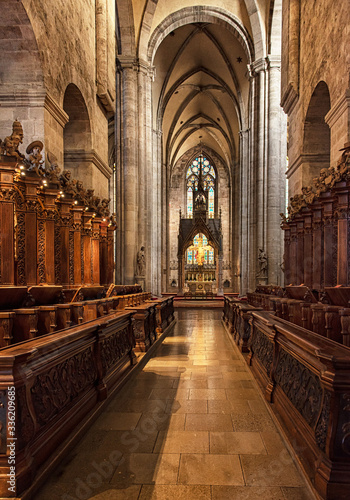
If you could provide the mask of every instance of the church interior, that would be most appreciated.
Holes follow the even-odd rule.
[[[32,500],[228,500],[346,500],[350,498],[350,106],[349,3],[326,0],[203,0],[76,0],[72,3],[61,0],[1,0],[0,5],[0,499]]]

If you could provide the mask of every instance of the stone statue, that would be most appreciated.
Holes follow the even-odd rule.
[[[261,277],[267,277],[267,257],[266,252],[264,252],[262,248],[259,248],[258,260],[259,266],[259,274],[257,274]]]
[[[25,156],[20,153],[18,149],[19,145],[23,143],[23,129],[21,123],[16,120],[13,123],[13,128],[11,136],[6,137],[0,145],[0,154],[11,156],[15,156],[19,160],[24,160]]]
[[[28,160],[30,164],[29,171],[34,171],[37,175],[42,177],[45,171],[43,167],[44,161],[41,153],[44,147],[42,141],[34,141],[30,143],[26,149],[26,152],[29,156]]]
[[[144,276],[145,274],[146,261],[145,258],[145,247],[143,246],[140,247],[142,248],[138,251],[137,256],[136,276]]]

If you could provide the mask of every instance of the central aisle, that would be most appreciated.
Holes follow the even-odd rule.
[[[228,338],[221,323],[221,310],[179,310],[176,326],[144,368],[125,386],[95,423],[84,438],[36,496],[35,500],[81,500],[85,499],[104,500],[204,500],[208,499],[263,500],[308,500],[313,498],[293,462],[268,412],[244,359]]]

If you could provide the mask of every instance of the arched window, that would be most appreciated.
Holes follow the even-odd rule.
[[[186,174],[187,207],[187,218],[193,218],[193,195],[198,190],[199,182],[201,182],[204,190],[208,192],[208,210],[209,218],[215,218],[215,200],[216,178],[215,168],[210,163],[210,162],[204,155],[199,154],[192,162],[188,168]]]

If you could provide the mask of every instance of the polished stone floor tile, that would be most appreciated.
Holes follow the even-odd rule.
[[[242,467],[246,484],[252,486],[277,486],[300,487],[305,484],[300,475],[290,456],[286,450],[283,450],[280,454],[272,456],[273,455],[258,455],[241,455],[241,459]]]
[[[138,484],[176,484],[177,480],[180,456],[179,454],[168,454],[162,453],[161,455],[157,454],[134,453],[126,456],[124,461],[116,470],[110,484],[121,484],[125,485]]]
[[[259,433],[251,432],[220,432],[212,431],[210,434],[210,453],[219,454],[258,454],[256,455],[266,454],[266,449]]]
[[[235,455],[227,455],[197,454],[182,454],[180,464],[179,477],[178,482],[182,484],[220,485],[244,485],[244,481],[240,463],[239,457]]]
[[[278,487],[271,488],[257,487],[250,487],[228,486],[212,486],[212,500],[286,500],[280,488]]]
[[[140,495],[139,500],[211,500],[211,490],[210,486],[206,486],[168,485],[154,485],[156,486],[143,485]]]
[[[171,430],[185,430],[185,426],[186,414],[174,414],[164,413],[160,414],[150,413],[143,413],[140,419],[136,428],[146,433],[151,433],[152,431]]]
[[[311,494],[308,488],[298,487],[281,487],[281,489],[284,495],[284,499],[287,500],[311,500],[315,497]]]
[[[190,310],[177,311],[178,321],[174,329],[146,365],[126,383],[77,446],[69,453],[36,495],[34,500],[63,500],[66,495],[87,500],[307,500],[314,499],[289,455],[246,362],[237,349],[230,341],[221,324],[221,310]]]
[[[233,427],[232,422],[230,415],[226,414],[216,414],[213,413],[209,414],[188,414],[186,417],[185,430],[194,431],[215,431],[213,430],[222,431],[233,431]]]
[[[223,400],[227,399],[226,394],[224,389],[189,389],[189,399],[192,400]]]
[[[206,431],[160,431],[154,448],[154,453],[209,453],[209,433]]]
[[[173,401],[167,401],[166,409],[166,413],[183,413],[187,414],[192,413],[208,413],[208,407],[207,400],[192,400],[194,401],[186,400],[175,400]]]

